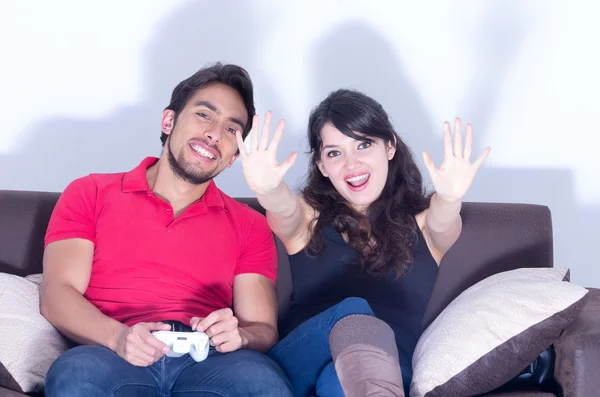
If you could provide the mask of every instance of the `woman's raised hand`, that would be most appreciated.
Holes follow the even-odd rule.
[[[241,133],[238,130],[236,137],[240,154],[244,176],[251,190],[257,195],[267,195],[272,192],[279,186],[288,170],[292,167],[298,155],[298,152],[292,152],[280,165],[277,161],[277,149],[285,126],[285,122],[282,118],[278,123],[270,145],[269,140],[272,115],[269,110],[265,116],[262,132],[259,140],[259,116],[255,115],[252,120],[251,137],[251,142],[249,150],[247,150],[243,141]]]
[[[444,201],[453,202],[460,201],[468,190],[472,182],[477,171],[491,150],[488,145],[484,151],[472,164],[470,160],[472,149],[472,128],[471,124],[467,124],[466,131],[466,141],[463,149],[462,137],[461,120],[457,117],[455,121],[454,140],[452,140],[450,124],[447,122],[444,123],[444,158],[442,164],[437,169],[431,157],[427,151],[423,151],[424,162],[430,176],[436,192]]]

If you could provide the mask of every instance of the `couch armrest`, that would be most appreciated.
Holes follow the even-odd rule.
[[[587,397],[599,394],[600,386],[600,289],[589,288],[586,304],[577,320],[565,329],[559,340],[555,345],[556,355],[555,378],[562,388],[564,397]]]

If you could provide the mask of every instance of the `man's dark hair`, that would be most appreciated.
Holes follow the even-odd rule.
[[[212,83],[221,83],[231,87],[237,91],[243,99],[248,115],[248,122],[242,134],[243,138],[247,137],[252,125],[252,119],[255,114],[255,111],[252,81],[247,71],[243,68],[239,66],[231,64],[224,65],[218,62],[201,69],[188,78],[180,82],[173,91],[170,103],[165,109],[172,110],[175,112],[174,121],[176,123],[177,118],[191,97],[200,89]],[[161,140],[163,147],[166,142],[168,135],[163,132],[161,135]]]

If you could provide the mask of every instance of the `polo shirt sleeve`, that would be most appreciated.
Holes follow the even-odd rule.
[[[240,256],[235,271],[235,275],[247,273],[253,273],[263,275],[275,283],[277,278],[278,260],[276,244],[271,230],[265,218],[260,214],[250,209],[252,216],[252,221],[249,228],[245,234],[245,238],[241,242]]]
[[[80,238],[89,240],[94,242],[95,238],[95,218],[97,195],[98,188],[92,176],[90,175],[75,180],[68,185],[58,199],[49,221],[45,237],[44,246],[56,241],[74,238]]]

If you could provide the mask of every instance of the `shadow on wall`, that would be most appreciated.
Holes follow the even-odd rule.
[[[435,127],[426,107],[413,83],[406,74],[402,63],[384,37],[369,26],[361,22],[350,22],[342,25],[320,40],[313,51],[314,61],[312,74],[316,78],[312,97],[323,99],[331,92],[339,88],[347,88],[359,90],[379,101],[388,113],[394,126],[401,137],[413,151],[415,159],[427,179],[425,168],[421,166],[421,150],[427,148],[434,158],[440,158],[443,151],[434,132]]]
[[[90,172],[122,172],[124,163],[133,169],[145,155],[160,155],[160,117],[176,84],[206,64],[218,60],[242,65],[251,73],[257,92],[257,109],[272,109],[276,118],[285,113],[268,80],[260,71],[259,50],[274,9],[272,3],[268,10],[256,10],[257,4],[243,1],[232,3],[205,0],[185,2],[159,24],[144,54],[142,74],[145,88],[138,105],[122,107],[105,118],[97,119],[58,118],[45,120],[31,127],[25,135],[25,142],[17,152],[0,156],[0,167],[4,170],[1,184],[25,189],[50,191]],[[377,31],[365,24],[351,22],[342,25],[315,43],[312,75],[316,76],[312,98],[322,99],[332,90],[343,87],[360,89],[380,101],[390,115],[395,127],[415,153],[415,158],[428,181],[422,162],[421,150],[428,149],[438,166],[442,159],[441,120],[433,120],[420,96],[419,89],[413,85],[404,69],[402,60]],[[548,205],[553,213],[555,240],[555,266],[573,267],[572,280],[584,284],[591,281],[600,287],[600,272],[593,263],[593,247],[598,244],[594,225],[600,224],[600,207],[580,207],[575,197],[572,172],[568,170],[494,168],[485,164],[480,171],[466,199],[483,201],[526,202]],[[513,13],[503,2],[494,1],[479,24],[483,34],[468,32],[464,39],[472,38],[480,56],[478,70],[461,105],[461,118],[474,124],[474,153],[479,154],[488,143],[487,132],[505,72],[534,20],[523,17],[523,9]],[[224,170],[217,180],[220,186],[232,187],[227,192],[232,195],[249,194],[239,170]],[[280,144],[279,154],[285,156],[299,148],[291,133]],[[290,172],[290,178],[303,174],[304,162],[300,159]],[[300,137],[302,152],[308,150],[304,132]]]
[[[438,167],[443,159],[442,120],[433,120],[421,98],[418,88],[413,85],[405,71],[402,60],[394,51],[383,36],[371,27],[361,22],[350,22],[340,26],[321,39],[314,47],[313,73],[316,77],[313,97],[322,98],[337,88],[351,88],[360,90],[378,100],[387,111],[397,131],[413,151],[415,159],[421,170],[426,184],[432,188],[423,164],[421,150],[428,149]],[[594,225],[600,224],[600,207],[583,207],[578,204],[574,192],[574,176],[570,169],[527,169],[494,167],[484,164],[465,199],[467,201],[520,202],[547,205],[552,211],[554,233],[555,267],[572,267],[572,281],[583,285],[600,286],[600,271],[585,259],[594,257],[593,247],[598,244]],[[482,35],[470,34],[478,39],[474,45],[482,55],[474,78],[461,105],[463,113],[459,115],[464,123],[472,122],[474,130],[473,159],[480,154],[488,144],[488,132],[505,73],[532,24],[519,13],[504,9],[501,3],[493,2],[480,26],[487,33]],[[540,150],[537,145],[530,150]]]
[[[249,2],[236,2],[234,7],[229,2],[199,1],[194,0],[183,3],[156,26],[154,35],[149,41],[142,60],[143,88],[138,104],[119,108],[105,118],[95,119],[58,118],[44,120],[31,127],[24,135],[24,142],[19,150],[0,157],[0,168],[11,171],[2,175],[2,186],[14,186],[26,190],[54,191],[63,188],[74,179],[90,173],[105,172],[121,172],[133,168],[147,155],[159,156],[162,149],[160,141],[160,120],[163,109],[168,105],[173,88],[182,80],[190,76],[200,68],[215,61],[238,64],[249,71],[255,86],[255,98],[257,110],[267,105],[278,115],[284,114],[273,96],[268,80],[261,74],[257,54],[268,23],[262,23],[256,18],[269,18],[269,12],[260,12]],[[219,186],[239,186],[242,173],[227,169],[219,177]],[[90,71],[90,79],[102,70]],[[291,149],[292,143],[287,148],[282,141],[282,150]],[[91,98],[95,93],[89,92]]]

